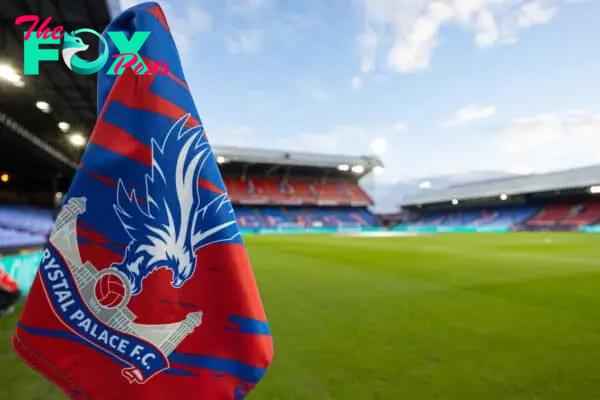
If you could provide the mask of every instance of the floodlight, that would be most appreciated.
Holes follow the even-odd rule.
[[[504,193],[500,195],[500,200],[504,201],[508,199],[508,198],[507,194]]]
[[[595,185],[597,186],[592,186],[589,188],[589,192],[593,194],[600,194],[600,185]]]
[[[41,111],[45,113],[49,113],[51,109],[49,103],[48,103],[44,101],[40,101],[36,102],[36,107]]]
[[[58,123],[58,126],[61,131],[66,133],[70,128],[70,124],[66,122],[62,121]]]
[[[69,136],[69,140],[71,144],[75,147],[83,147],[86,143],[86,139],[82,134],[78,133],[74,133]]]
[[[358,174],[362,174],[364,171],[364,167],[361,165],[356,165],[351,168],[351,169],[353,173]]]
[[[459,200],[457,199],[453,199],[451,203],[454,205],[457,205],[459,202]]]
[[[337,169],[340,171],[347,171],[351,168],[346,164],[341,164],[337,166]]]
[[[8,65],[2,64],[4,65],[0,65],[0,78],[1,78],[19,87],[23,87],[24,83],[21,77],[15,72],[13,68]]]
[[[226,161],[225,157],[221,156],[218,156],[217,159],[217,163],[222,164],[226,162]]]

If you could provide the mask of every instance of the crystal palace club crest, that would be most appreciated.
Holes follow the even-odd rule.
[[[132,297],[142,293],[144,279],[157,269],[165,268],[171,271],[170,286],[176,290],[194,276],[196,263],[196,250],[211,243],[230,243],[239,237],[234,215],[226,194],[216,195],[209,199],[202,199],[197,183],[203,167],[212,152],[203,135],[202,126],[187,128],[188,115],[175,123],[161,143],[152,142],[152,168],[145,174],[146,192],[143,205],[138,202],[135,190],[128,194],[122,181],[118,182],[113,209],[130,240],[121,261],[100,269],[90,261],[83,262],[79,251],[77,229],[79,218],[86,213],[86,205],[90,200],[85,197],[71,197],[59,213],[40,267],[40,276],[48,299],[58,319],[73,332],[101,351],[122,361],[127,367],[122,370],[122,375],[131,383],[143,383],[158,373],[169,368],[168,357],[186,337],[202,324],[202,311],[189,312],[182,321],[163,324],[143,324],[135,322],[136,316],[129,306]]]

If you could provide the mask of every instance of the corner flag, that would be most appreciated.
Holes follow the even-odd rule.
[[[98,74],[98,120],[51,234],[37,276],[29,294],[13,340],[14,349],[28,364],[58,385],[74,400],[139,399],[242,400],[262,377],[273,356],[272,341],[256,283],[218,167],[184,77],[180,60],[163,12],[156,3],[144,3],[122,13],[104,31],[110,60]],[[137,53],[146,66],[170,63],[150,75],[136,75],[130,66],[121,74],[107,74],[119,50],[107,33],[121,31],[132,44],[135,31],[151,32]]]

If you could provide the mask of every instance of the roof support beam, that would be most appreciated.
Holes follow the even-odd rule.
[[[275,165],[273,166],[267,170],[266,175],[269,176],[274,172],[280,167],[279,165]]]
[[[284,177],[284,181],[287,183],[290,173],[291,168],[290,166],[286,166],[285,168]]]
[[[34,134],[26,129],[17,122],[5,114],[0,112],[0,124],[29,142],[59,162],[72,169],[76,169],[76,164],[69,159],[65,155],[42,140]]]

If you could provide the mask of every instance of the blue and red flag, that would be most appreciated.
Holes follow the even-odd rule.
[[[262,377],[273,356],[272,340],[256,283],[218,167],[184,77],[180,60],[163,12],[156,3],[145,3],[123,12],[104,31],[122,31],[130,39],[135,31],[152,32],[138,53],[146,63],[169,62],[168,74],[136,75],[130,67],[121,75],[106,75],[110,61],[98,75],[98,120],[51,234],[35,281],[29,294],[13,340],[14,348],[31,366],[62,388],[71,398],[92,400],[143,399],[229,400],[242,399]],[[108,39],[110,56],[119,54]]]

